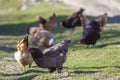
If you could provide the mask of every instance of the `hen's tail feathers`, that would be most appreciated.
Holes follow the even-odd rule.
[[[35,17],[37,18],[38,22],[44,25],[47,21],[43,18],[39,16]]]
[[[24,43],[26,43],[27,48],[28,46],[28,35],[29,34],[25,35],[24,39]]]
[[[84,8],[80,8],[80,9],[77,13],[77,15],[81,14],[86,10]]]

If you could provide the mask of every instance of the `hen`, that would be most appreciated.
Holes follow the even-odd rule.
[[[29,48],[29,52],[31,53],[33,59],[38,66],[43,68],[47,68],[51,71],[49,72],[52,72],[56,71],[57,68],[59,74],[59,72],[61,72],[64,62],[65,64],[66,58],[66,53],[68,52],[68,48],[71,42],[71,40],[69,39],[64,39],[64,40],[57,44],[47,49],[46,49],[42,52],[41,53],[40,49],[34,48],[30,47],[32,48]]]
[[[51,32],[52,31],[57,27],[57,25],[56,18],[57,18],[55,13],[52,13],[54,14],[47,19],[42,18],[44,17],[38,16],[37,15],[37,20],[39,23],[39,27],[40,27]]]
[[[54,35],[50,32],[46,30],[42,29],[39,27],[31,27],[28,31],[28,32],[30,35],[30,42],[32,46],[37,47],[40,49],[42,50],[40,51],[42,51],[47,48],[55,44],[55,39]]]
[[[102,15],[95,20],[94,21],[90,21],[88,24],[84,24],[87,25],[82,27],[84,27],[83,36],[83,38],[78,42],[81,44],[85,43],[87,46],[88,47],[92,47],[92,44],[93,46],[100,37],[100,33],[103,29],[106,23],[107,17],[107,13],[106,13]],[[84,19],[83,21],[82,19],[82,23],[85,23]]]
[[[17,52],[15,52],[14,57],[16,60],[20,65],[20,66],[24,67],[23,70],[25,70],[25,66],[29,65],[29,67],[31,67],[33,60],[31,55],[28,51],[28,35],[27,35],[23,38],[25,39],[23,39],[19,41],[18,40],[17,48]]]
[[[73,29],[77,26],[81,26],[81,21],[78,15],[83,13],[84,11],[84,9],[82,7],[80,10],[76,12],[71,16],[70,16],[65,20],[61,22],[61,27],[63,27],[69,29]]]

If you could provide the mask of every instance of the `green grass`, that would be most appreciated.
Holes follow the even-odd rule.
[[[62,19],[63,21],[67,16],[68,15],[72,14],[73,11],[69,10],[65,5],[61,4],[44,3],[40,3],[38,6],[32,7],[24,11],[17,11],[9,12],[0,15],[0,80],[47,80],[45,79],[52,80],[59,80],[57,79],[64,80],[119,80],[120,78],[120,47],[116,47],[120,45],[120,36],[119,38],[120,30],[120,24],[112,24],[108,23],[105,27],[105,29],[102,33],[101,37],[98,41],[96,45],[91,49],[87,49],[84,45],[78,45],[77,42],[82,36],[82,28],[77,27],[74,32],[71,30],[63,29],[58,25],[58,28],[53,32],[55,35],[57,42],[61,41],[62,39],[67,37],[71,38],[72,42],[72,43],[67,54],[67,60],[65,64],[64,65],[63,72],[67,72],[70,73],[70,76],[61,78],[55,78],[54,75],[58,75],[56,72],[52,74],[49,74],[47,69],[39,68],[33,63],[32,67],[25,72],[22,72],[19,65],[18,64],[14,59],[13,55],[16,50],[16,42],[23,37],[26,33],[26,27],[30,27],[35,25],[37,23],[36,20],[36,15],[40,15],[46,18],[52,14],[54,11],[57,15],[57,20],[58,24]]]
[[[4,9],[17,8],[21,6],[22,4],[22,2],[18,0],[0,0],[0,9]]]

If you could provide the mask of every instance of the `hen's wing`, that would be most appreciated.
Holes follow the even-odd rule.
[[[49,49],[45,49],[43,52],[43,56],[44,55],[48,57],[57,57],[60,53],[56,51],[52,48],[47,48]]]
[[[59,43],[60,44],[57,44],[49,48],[44,50],[43,53],[45,56],[54,57],[60,56],[62,54],[66,54],[68,49],[68,47],[65,47],[63,44]]]

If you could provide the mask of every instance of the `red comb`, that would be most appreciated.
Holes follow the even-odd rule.
[[[81,38],[78,42],[78,44],[84,44],[84,40],[82,39]]]

